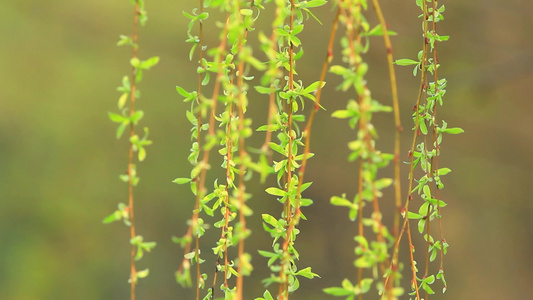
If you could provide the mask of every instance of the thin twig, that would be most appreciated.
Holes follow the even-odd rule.
[[[134,122],[130,122],[130,137],[128,163],[128,207],[130,226],[130,240],[136,236],[134,218],[134,201],[133,188],[134,172],[133,168],[134,146],[130,139],[135,135],[135,129]],[[136,252],[135,245],[131,244],[130,251],[130,267],[131,271],[130,278],[130,299],[135,300],[136,272],[135,258]],[[140,10],[139,12],[139,5],[137,1],[135,1],[134,8],[134,18],[132,42],[133,42],[133,52],[132,57],[137,59],[137,45],[138,35],[137,37]],[[130,109],[130,117],[134,115],[135,111],[136,78],[136,70],[134,66],[132,73],[131,88],[130,102],[131,100]]]

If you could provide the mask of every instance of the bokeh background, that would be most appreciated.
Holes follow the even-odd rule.
[[[123,75],[129,74],[130,48],[114,46],[120,34],[131,34],[133,10],[128,1],[3,1],[0,21],[0,299],[13,300],[53,299],[128,299],[128,229],[120,223],[102,225],[102,219],[116,209],[117,202],[126,202],[126,187],[117,177],[126,170],[127,140],[115,140],[115,125],[108,120],[107,111],[115,112],[119,93],[115,91]],[[533,72],[533,1],[474,1],[442,1],[446,6],[445,21],[439,24],[439,32],[452,37],[440,47],[441,76],[448,78],[448,91],[438,117],[465,130],[466,134],[445,137],[440,165],[452,168],[441,196],[450,204],[443,211],[445,237],[451,246],[444,265],[449,286],[446,296],[438,294],[431,299],[525,299],[533,295],[533,259],[533,187]],[[152,141],[146,161],[137,166],[141,180],[136,192],[137,231],[159,245],[138,264],[139,268],[150,267],[150,276],[138,284],[138,299],[192,299],[192,293],[176,285],[173,275],[184,253],[169,238],[183,235],[194,202],[188,188],[170,183],[174,178],[188,176],[189,125],[184,116],[188,106],[175,91],[176,84],[192,90],[196,87],[195,63],[188,60],[188,47],[185,43],[187,22],[181,11],[191,11],[197,1],[155,1],[146,1],[150,21],[140,32],[140,57],[161,56],[160,65],[145,73],[138,108],[146,111],[142,124],[149,127]],[[315,182],[305,195],[315,200],[315,205],[304,211],[309,220],[301,223],[297,244],[301,254],[300,266],[311,266],[322,278],[305,280],[293,299],[335,299],[320,292],[323,287],[338,286],[344,277],[354,278],[355,224],[348,221],[346,210],[329,205],[330,196],[355,192],[355,165],[347,162],[347,143],[354,136],[344,121],[329,118],[330,113],[345,106],[347,95],[334,91],[338,79],[329,74],[323,100],[327,112],[320,111],[313,130],[312,149],[317,155],[310,162],[306,179]],[[246,281],[246,300],[262,295],[261,279],[266,277],[266,261],[252,248],[268,249],[271,242],[257,217],[266,211],[277,216],[280,205],[261,191],[267,186],[257,186],[250,204],[256,215],[248,220],[254,234],[247,243],[256,271]],[[414,58],[421,46],[421,33],[415,1],[381,1],[389,24],[399,35],[393,38],[395,58]],[[308,20],[302,39],[306,53],[297,67],[304,83],[317,80],[333,15],[330,6],[315,10],[324,25]],[[370,63],[369,84],[375,98],[387,104],[390,99],[382,39],[376,37],[366,58]],[[402,152],[407,154],[411,108],[415,101],[418,84],[409,67],[397,67],[404,128]],[[376,122],[381,135],[378,146],[385,151],[392,151],[392,116],[378,116]],[[250,112],[256,126],[263,124],[266,98],[252,97]],[[210,30],[207,39],[213,46],[217,41],[216,30]],[[259,133],[249,146],[259,145],[263,135]],[[212,262],[208,260],[204,269],[211,278]],[[204,257],[210,253],[208,242],[204,242]],[[382,208],[392,201],[387,193]],[[366,14],[374,21],[372,8]],[[260,16],[268,23],[267,14]]]

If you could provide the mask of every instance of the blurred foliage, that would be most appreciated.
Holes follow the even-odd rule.
[[[131,31],[131,16],[128,1],[82,1],[60,2],[7,0],[0,13],[0,105],[0,299],[15,300],[50,299],[126,299],[128,294],[128,238],[124,226],[102,225],[100,221],[126,197],[125,185],[116,178],[126,163],[124,154],[127,145],[115,139],[114,125],[107,121],[107,112],[115,109],[119,79],[129,71],[129,49],[115,47],[118,35]],[[439,30],[453,37],[441,50],[442,74],[448,78],[448,104],[442,114],[450,125],[459,124],[467,133],[447,140],[443,146],[442,161],[455,171],[442,195],[447,198],[445,236],[452,247],[446,258],[448,292],[431,299],[521,299],[533,293],[529,254],[533,251],[533,205],[531,200],[533,169],[531,150],[533,138],[532,64],[533,2],[512,0],[505,3],[475,1],[446,3],[448,20]],[[185,43],[187,21],[180,12],[194,6],[187,1],[147,1],[150,21],[140,34],[143,57],[161,56],[161,62],[142,83],[143,95],[137,106],[146,112],[144,120],[154,144],[139,171],[141,179],[137,192],[136,214],[139,231],[159,243],[138,268],[150,267],[151,275],[138,285],[138,299],[189,299],[191,291],[181,290],[175,282],[173,274],[181,260],[179,247],[171,242],[171,235],[183,235],[185,218],[189,216],[194,202],[189,193],[170,181],[188,172],[189,133],[184,111],[186,107],[174,90],[176,85],[193,85],[195,66],[188,59],[188,47]],[[328,112],[318,114],[311,147],[316,156],[309,165],[307,178],[315,183],[306,191],[315,201],[313,208],[305,212],[310,221],[301,223],[300,252],[304,265],[311,265],[322,279],[303,281],[296,299],[327,299],[321,290],[351,276],[355,226],[347,220],[346,210],[329,205],[329,199],[336,191],[350,189],[354,174],[353,166],[345,161],[350,131],[328,115],[345,104],[334,95],[335,79],[328,75],[323,103]],[[390,27],[400,35],[393,39],[396,58],[414,56],[421,43],[416,4],[397,1],[382,3]],[[317,62],[322,60],[331,12],[325,7],[317,14],[325,25],[309,22],[308,35],[301,36],[306,52],[300,71],[303,81],[312,82],[318,77]],[[384,49],[368,55],[371,67],[369,82],[377,99],[388,100]],[[408,124],[418,83],[407,68],[398,68],[404,124]],[[253,240],[248,243],[267,249],[271,240],[261,229],[260,220],[250,218]],[[258,279],[266,276],[257,269],[247,283],[246,298],[258,297],[263,290]],[[376,118],[377,126],[392,129],[379,137],[383,149],[392,149],[393,120]],[[257,191],[249,203],[257,213],[273,211]],[[260,116],[266,106],[266,100],[250,104],[250,113]],[[255,266],[267,265],[257,253],[252,253]],[[372,47],[381,47],[377,40]]]

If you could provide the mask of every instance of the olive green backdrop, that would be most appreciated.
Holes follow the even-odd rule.
[[[8,1],[3,1],[0,18],[0,299],[13,300],[53,299],[128,299],[128,232],[122,224],[103,225],[101,220],[115,209],[118,202],[126,202],[126,186],[117,179],[126,169],[127,142],[115,139],[115,125],[108,120],[107,111],[115,112],[119,93],[114,90],[129,71],[130,48],[114,46],[120,34],[131,34],[133,10],[128,1]],[[449,285],[447,296],[437,295],[431,299],[524,299],[533,294],[531,273],[533,246],[533,149],[533,78],[532,73],[533,1],[469,1],[441,1],[446,4],[445,21],[439,24],[439,32],[452,37],[440,47],[441,76],[448,78],[448,91],[439,117],[466,130],[466,134],[445,137],[440,164],[453,170],[446,178],[442,194],[449,205],[443,211],[445,237],[451,246],[444,265]],[[169,238],[182,235],[194,202],[188,188],[170,183],[174,178],[187,176],[190,168],[186,159],[190,148],[189,125],[184,116],[188,105],[183,103],[174,86],[196,88],[195,63],[187,60],[186,21],[181,12],[190,11],[197,1],[146,0],[149,22],[140,32],[140,57],[161,56],[160,64],[144,74],[138,108],[146,111],[142,124],[149,127],[154,146],[149,146],[147,160],[138,166],[141,181],[136,191],[137,231],[159,245],[137,265],[150,268],[150,276],[138,284],[138,299],[192,299],[191,291],[180,288],[172,278],[183,253]],[[301,254],[300,266],[310,266],[323,278],[303,281],[294,299],[334,299],[320,292],[323,287],[339,285],[344,277],[354,278],[354,224],[347,221],[347,211],[329,205],[330,196],[355,192],[355,165],[347,162],[347,142],[354,136],[344,121],[329,118],[332,111],[344,107],[347,95],[334,91],[338,79],[329,74],[322,103],[328,111],[318,113],[311,146],[316,155],[309,163],[306,179],[315,182],[305,195],[315,200],[315,205],[304,211],[309,220],[301,223],[297,244]],[[391,28],[400,34],[393,38],[396,58],[414,58],[421,46],[421,33],[415,1],[386,1],[381,1]],[[266,262],[251,246],[268,249],[272,239],[262,230],[258,216],[266,211],[278,215],[279,203],[262,192],[266,186],[257,186],[250,204],[256,215],[248,221],[254,233],[245,246],[252,253],[255,272],[247,279],[246,300],[262,295],[260,280],[266,276]],[[299,78],[308,83],[317,80],[333,15],[328,7],[316,10],[324,25],[308,20],[302,38],[306,55],[298,62]],[[390,104],[383,41],[374,37],[371,45],[369,84],[376,99]],[[411,108],[415,101],[418,85],[409,68],[397,67],[404,128],[402,154],[408,151]],[[389,115],[375,117],[380,135],[378,148],[392,152],[393,125]],[[266,99],[253,97],[250,110],[255,126],[263,124]],[[211,278],[212,258],[203,267]],[[383,210],[391,202],[389,193],[382,201]],[[249,146],[260,145],[260,132]],[[206,38],[213,45],[218,37],[211,35]],[[209,258],[209,244],[203,254]]]

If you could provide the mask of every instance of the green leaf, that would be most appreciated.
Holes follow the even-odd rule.
[[[441,176],[445,175],[451,172],[451,169],[447,168],[440,168],[441,169],[438,169],[437,173],[440,177]]]
[[[332,205],[339,206],[344,206],[348,207],[352,206],[352,202],[344,198],[345,197],[332,196],[330,200],[330,202]]]
[[[375,279],[369,278],[365,278],[361,280],[360,284],[361,288],[361,292],[359,293],[363,294],[367,293],[369,291],[374,280]]]
[[[423,188],[423,194],[425,195],[426,199],[430,199],[431,198],[431,194],[429,185],[424,185]]]
[[[190,123],[194,125],[198,124],[197,123],[197,119],[196,117],[191,111],[187,110],[186,112],[186,116]]]
[[[200,20],[204,20],[208,18],[209,16],[210,15],[206,12],[204,12],[202,13],[196,17]]]
[[[274,300],[274,299],[271,294],[268,290],[266,290],[263,295],[264,298],[255,298],[255,300]]]
[[[160,59],[157,55],[146,60],[141,62],[139,66],[140,69],[147,70],[154,66],[158,63]]]
[[[189,260],[193,258],[193,256],[194,258],[196,254],[195,251],[194,251],[184,254],[184,258],[186,259],[190,259]]]
[[[283,155],[286,155],[286,152],[284,148],[279,145],[275,143],[271,142],[272,143],[269,143],[270,148],[279,153]]]
[[[308,87],[303,90],[303,93],[306,94],[312,93],[319,89],[320,89],[326,84],[325,82],[317,81],[308,86]]]
[[[253,11],[250,9],[242,9],[241,8],[240,13],[245,16],[249,16],[253,14]]]
[[[271,187],[265,190],[268,194],[276,196],[280,196],[281,197],[286,195],[287,193],[279,188]]]
[[[382,36],[384,33],[381,24],[379,24],[369,31],[365,33],[362,33],[361,36]],[[397,33],[393,31],[388,30],[387,32],[389,36],[393,36],[398,34]]]
[[[460,128],[456,127],[454,128],[449,128],[442,130],[442,132],[450,134],[459,134],[464,133],[464,130]]]
[[[120,220],[120,217],[121,215],[115,212],[106,217],[103,221],[104,224],[108,224],[113,222],[116,221]]]
[[[422,219],[423,217],[422,215],[409,211],[408,214],[408,219]]]
[[[125,130],[129,124],[129,121],[128,123],[124,122],[122,123],[121,123],[117,129],[116,136],[117,139],[119,139],[122,135]]]
[[[144,242],[146,243],[142,243],[142,245],[141,245],[144,250],[149,251],[154,248],[157,244],[156,242]]]
[[[424,120],[423,119],[419,121],[419,127],[422,134],[427,135],[428,131],[427,127]]]
[[[190,178],[177,178],[171,182],[178,184],[183,184],[188,183],[192,181]]]
[[[313,204],[313,200],[307,198],[304,198],[300,199],[300,206],[303,207],[309,206]]]
[[[179,86],[176,86],[176,89],[178,93],[184,97],[188,98],[190,95],[191,94],[186,91],[186,90]]]
[[[143,237],[139,235],[136,236],[130,239],[130,244],[134,245],[138,245],[143,242]]]
[[[294,275],[297,275],[302,276],[309,279],[313,279],[315,277],[321,277],[318,274],[314,273],[311,271],[311,267],[307,267],[299,271]]]
[[[210,76],[208,72],[203,76],[205,76],[204,79],[203,79],[201,84],[204,86],[208,84],[210,80]]]
[[[353,205],[350,210],[349,213],[349,218],[351,221],[355,221],[357,217],[358,211],[358,205],[354,204]]]
[[[267,131],[271,132],[276,131],[280,128],[280,126],[276,124],[272,124],[268,125],[263,125],[256,129],[256,131]]]
[[[277,219],[272,216],[268,214],[262,214],[262,217],[263,221],[267,223],[273,227],[276,227],[277,225]]]
[[[297,155],[294,159],[294,160],[299,161],[303,160],[304,158],[309,159],[313,157],[314,157],[314,153],[309,153],[305,154]]]
[[[268,87],[258,86],[256,86],[254,87],[257,92],[261,94],[267,94],[267,95],[271,93],[272,91],[276,91],[275,90]]]
[[[324,288],[323,291],[327,294],[329,294],[335,296],[344,296],[353,295],[353,291],[351,290],[345,289],[341,287],[332,287],[328,288]]]
[[[118,103],[118,107],[119,109],[123,109],[128,99],[129,94],[127,93],[123,93],[119,99]]]
[[[268,258],[277,257],[280,256],[276,253],[267,251],[259,250],[258,249],[258,253],[262,256]]]
[[[143,162],[146,157],[146,151],[144,147],[140,147],[139,149],[138,147],[138,160]]]
[[[195,42],[191,48],[189,52],[189,60],[192,61],[197,45]]]
[[[124,93],[128,93],[128,95],[131,91],[131,85],[129,81],[129,77],[128,76],[124,76],[122,80],[122,86],[117,87],[117,91]]]
[[[183,15],[188,18],[191,19],[195,19],[196,17],[187,13],[188,12],[182,11]]]
[[[139,278],[144,278],[148,276],[149,274],[149,269],[143,269],[145,270],[137,271],[136,273],[136,277]]]
[[[362,248],[364,249],[368,249],[368,243],[367,239],[364,236],[358,235],[354,237],[354,240],[359,243]]]
[[[418,222],[418,229],[419,233],[423,233],[424,231],[425,226],[426,222],[426,220],[422,219],[421,218]]]
[[[371,267],[373,263],[372,262],[369,258],[365,256],[360,256],[354,263],[354,265],[358,268],[369,268]]]
[[[354,115],[353,112],[352,112],[348,110],[338,110],[334,112],[333,112],[331,116],[335,118],[343,119],[352,117]]]
[[[204,204],[201,205],[202,209],[206,212],[206,214],[210,216],[214,216],[214,210],[212,209],[208,206]]]
[[[420,207],[418,213],[422,216],[427,216],[428,214],[429,208],[429,204],[428,202],[424,202]]]
[[[399,59],[394,62],[394,63],[401,66],[416,65],[420,64],[418,63],[420,62],[409,59]]]
[[[318,7],[323,5],[327,3],[327,1],[325,0],[309,0],[311,1],[307,1],[306,7],[309,8]]]
[[[108,115],[111,121],[117,123],[122,123],[126,122],[129,123],[130,119],[126,117],[115,113],[110,113],[109,111]]]
[[[287,36],[290,34],[283,28],[278,28],[280,27],[276,28],[276,30],[275,30],[277,35],[282,36]]]
[[[142,110],[136,110],[134,114],[130,116],[130,119],[132,123],[137,124],[139,120],[143,119],[144,113]]]
[[[133,45],[132,40],[132,38],[128,36],[122,35],[120,35],[120,39],[117,43],[117,46],[127,45],[125,44]]]
[[[301,185],[301,189],[300,192],[304,192],[313,182],[306,182],[308,183],[304,183]]]
[[[134,68],[138,68],[139,67],[141,62],[140,61],[138,58],[135,57],[130,59],[130,63]]]
[[[375,181],[374,185],[377,190],[381,190],[389,186],[393,183],[393,179],[389,178],[382,178],[380,179]]]

